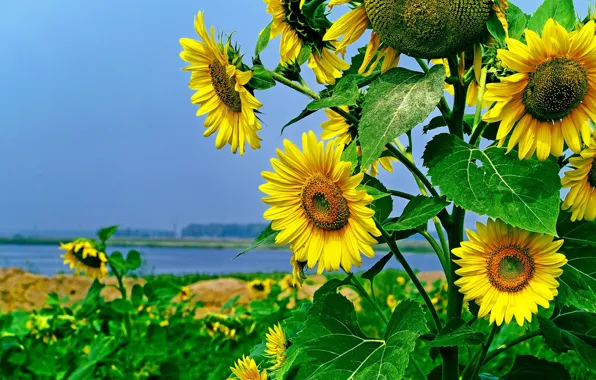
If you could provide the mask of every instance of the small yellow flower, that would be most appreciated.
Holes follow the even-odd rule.
[[[259,370],[254,359],[244,356],[242,358],[237,360],[234,367],[229,367],[237,380],[267,380],[267,376],[266,369],[259,373]]]
[[[286,336],[279,323],[270,329],[269,327],[269,331],[266,335],[266,347],[265,354],[275,363],[273,368],[280,368],[284,362],[286,358],[286,354],[287,344]]]
[[[187,286],[183,286],[179,294],[179,299],[182,303],[183,302],[190,300],[191,296],[193,295],[191,291]]]
[[[400,276],[398,277],[397,278],[397,283],[402,286],[406,283],[406,281],[404,277]]]
[[[168,320],[164,320],[162,321],[158,324],[162,327],[167,327],[169,325],[169,321]]]
[[[386,302],[387,306],[393,311],[396,307],[398,305],[398,301],[395,297],[395,296],[391,294],[389,295],[388,296]]]
[[[87,345],[83,347],[82,352],[85,354],[83,355],[88,355],[90,351],[90,347],[91,346]]]

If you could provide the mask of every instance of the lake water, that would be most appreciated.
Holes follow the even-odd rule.
[[[263,272],[290,272],[290,252],[282,250],[255,250],[234,259],[240,250],[236,249],[186,248],[153,248],[144,247],[136,249],[142,253],[143,263],[138,274],[173,274],[177,275],[198,273],[205,274],[217,274]],[[61,272],[70,273],[69,269],[60,256],[64,251],[52,246],[0,245],[0,267],[18,267],[33,272],[46,275],[53,275]],[[403,253],[414,270],[427,271],[441,270],[440,262],[435,255],[427,254],[411,254]],[[374,259],[363,257],[363,264],[361,270],[366,270],[387,252],[378,252]],[[114,247],[108,251],[119,250],[125,255],[132,248],[122,248]],[[395,260],[391,260],[387,266],[393,268],[402,268]]]

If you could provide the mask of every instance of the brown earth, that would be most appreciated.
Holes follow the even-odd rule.
[[[61,297],[68,297],[70,304],[84,298],[93,281],[89,277],[70,275],[45,276],[34,274],[15,268],[0,268],[0,310],[4,313],[16,310],[22,310],[29,311],[43,307],[49,293],[56,292]],[[197,311],[197,316],[199,317],[210,311],[217,311],[230,299],[239,294],[238,304],[246,305],[255,298],[244,281],[232,278],[219,278],[211,280],[201,281],[188,286],[193,295],[193,302],[200,301],[204,306]],[[325,281],[325,276],[310,276],[304,286],[299,290],[298,297],[312,299],[314,293]],[[423,272],[417,276],[429,285],[437,279],[444,278],[443,272]],[[103,289],[102,294],[107,301],[112,300],[119,297],[119,291],[114,287],[109,286]],[[356,292],[349,288],[344,288],[340,291],[358,307],[361,299]],[[128,279],[125,284],[129,292],[134,284],[145,284],[143,279]],[[116,285],[116,279],[112,277],[105,279],[106,285]]]

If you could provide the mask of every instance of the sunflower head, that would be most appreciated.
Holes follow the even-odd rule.
[[[274,364],[273,368],[277,369],[281,367],[285,361],[286,357],[286,352],[288,345],[285,333],[279,323],[274,326],[269,328],[269,332],[266,334],[266,347],[265,354]]]
[[[382,41],[396,50],[417,58],[442,58],[461,51],[480,39],[484,35],[485,25],[491,14],[493,0],[364,0],[365,9],[374,31],[380,35]]]
[[[570,158],[570,163],[574,169],[566,172],[562,180],[563,187],[571,189],[566,196],[562,206],[562,210],[568,210],[572,213],[570,220],[574,222],[580,220],[592,221],[596,220],[596,135],[588,148],[582,151],[579,157],[574,157]]]
[[[252,294],[257,298],[266,298],[271,291],[272,286],[272,282],[271,278],[266,280],[254,280],[248,283],[248,287]]]
[[[475,301],[480,307],[478,317],[483,317],[490,314],[490,322],[499,324],[511,322],[514,317],[519,325],[523,325],[525,320],[531,323],[532,315],[538,312],[538,305],[547,308],[556,295],[559,284],[556,278],[563,273],[562,267],[567,261],[564,255],[558,252],[563,243],[562,239],[555,242],[553,236],[536,234],[508,225],[499,220],[495,221],[489,219],[487,225],[477,223],[477,232],[467,231],[468,241],[462,243],[461,247],[453,250],[454,254],[461,259],[454,261],[461,267],[456,272],[460,277],[455,283],[464,295],[464,301]]]
[[[65,244],[61,244],[60,249],[67,251],[61,256],[64,260],[64,264],[69,264],[71,269],[75,269],[76,274],[83,272],[88,276],[95,279],[100,279],[108,275],[107,267],[106,263],[108,262],[107,258],[104,252],[100,252],[95,241],[87,239],[76,239],[75,241]]]
[[[244,380],[267,380],[267,376],[266,369],[260,372],[254,359],[244,356],[242,358],[237,360],[234,367],[229,367],[235,377],[233,379]]]
[[[298,261],[297,262],[295,254],[292,255],[290,262],[292,266],[292,288],[301,288],[305,278],[304,269],[307,263]]]

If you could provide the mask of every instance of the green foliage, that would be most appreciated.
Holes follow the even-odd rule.
[[[528,355],[516,357],[515,362],[512,368],[505,376],[501,377],[501,380],[523,380],[543,378],[565,380],[570,380],[571,378],[564,366],[558,363],[554,363]]]
[[[441,212],[450,203],[441,198],[421,196],[417,196],[409,201],[401,215],[397,221],[385,224],[384,227],[387,231],[403,231],[416,228],[427,223],[431,219]]]
[[[379,77],[370,87],[364,102],[362,116],[358,130],[360,144],[362,148],[362,167],[367,168],[377,159],[381,156],[385,146],[396,138],[411,130],[418,124],[424,121],[434,109],[443,95],[445,68],[441,65],[436,65],[426,74],[416,72],[401,68],[392,69]]]
[[[252,68],[253,74],[251,80],[249,81],[249,85],[252,89],[259,90],[265,90],[273,87],[277,84],[269,72],[262,66],[258,65]]]
[[[384,221],[388,218],[391,213],[393,209],[393,201],[391,197],[381,196],[377,196],[370,206],[375,212],[375,218],[382,223]],[[387,188],[377,179],[367,174],[365,174],[362,182],[361,183],[364,188],[371,188],[376,189],[376,194],[387,194]]]
[[[118,230],[118,225],[113,225],[115,226],[112,226],[100,229],[97,234],[100,240],[105,243],[105,242],[109,240],[112,235]]]
[[[235,257],[237,257],[242,255],[263,245],[275,244],[275,238],[279,232],[272,230],[270,223],[252,243],[249,247],[240,253]]]
[[[494,147],[481,150],[452,135],[442,134],[437,136],[428,144],[424,154],[424,162],[429,171],[433,184],[439,187],[444,194],[457,205],[479,214],[501,219],[509,224],[534,232],[556,235],[556,225],[560,202],[559,193],[561,187],[558,174],[559,170],[558,164],[551,159],[541,163],[536,158],[520,161],[515,154],[505,154],[505,149]]]
[[[528,22],[528,28],[540,34],[541,34],[546,21],[550,18],[552,18],[568,30],[571,30],[574,26],[576,22],[576,14],[573,2],[573,0],[545,0],[531,17]]]
[[[485,336],[482,332],[478,332],[471,328],[463,319],[459,318],[460,319],[454,319],[450,321],[443,328],[434,340],[429,343],[430,348],[431,347],[469,346],[481,345],[485,340]]]
[[[521,39],[524,32],[528,24],[529,16],[525,14],[522,10],[513,3],[509,2],[509,8],[507,12],[507,19],[509,26],[509,37],[516,39]]]
[[[318,100],[313,101],[307,105],[307,110],[314,111],[325,108],[356,105],[359,96],[358,83],[360,76],[356,75],[350,75],[342,77],[333,88],[331,96],[322,98]]]

